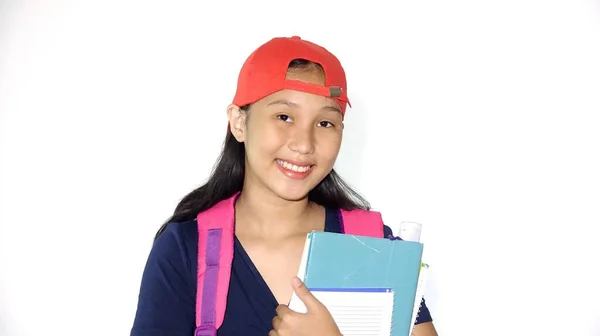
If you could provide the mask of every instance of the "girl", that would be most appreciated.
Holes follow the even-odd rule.
[[[131,336],[190,336],[194,334],[196,309],[198,241],[198,214],[239,193],[235,205],[235,240],[225,315],[217,335],[230,336],[341,335],[327,310],[295,276],[298,269],[306,234],[314,230],[343,233],[338,217],[340,209],[369,209],[369,204],[343,182],[333,169],[342,142],[343,124],[348,99],[345,73],[337,58],[322,47],[298,37],[273,39],[262,45],[246,59],[239,76],[236,95],[227,110],[229,125],[222,153],[208,182],[184,197],[169,220],[158,231],[143,274],[137,310]],[[423,301],[414,336],[437,335],[426,305]],[[303,300],[309,311],[305,314],[296,313],[286,307],[294,291]],[[384,237],[391,235],[391,229],[384,225]]]

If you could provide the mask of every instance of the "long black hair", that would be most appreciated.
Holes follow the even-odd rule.
[[[177,205],[173,214],[160,228],[156,234],[155,239],[163,232],[168,224],[172,222],[185,222],[194,219],[199,213],[208,209],[221,201],[231,197],[236,193],[242,190],[245,171],[245,148],[243,143],[238,142],[230,131],[226,135],[222,151],[206,183],[188,194]],[[308,197],[310,201],[325,207],[349,210],[357,209],[370,210],[370,204],[358,193],[351,188],[333,169],[316,187],[309,192]],[[323,71],[321,65],[302,59],[295,59],[290,63],[289,68],[294,70]],[[250,104],[240,108],[246,112],[250,111]]]

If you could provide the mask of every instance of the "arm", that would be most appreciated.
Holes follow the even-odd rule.
[[[415,327],[411,336],[438,336],[438,335],[432,322],[426,322],[419,324],[415,325]]]
[[[195,323],[195,284],[191,276],[189,251],[186,247],[185,240],[179,223],[170,225],[155,242],[150,253],[143,273],[134,323],[131,332],[130,336],[184,336],[193,335]]]
[[[424,298],[421,302],[421,304],[413,332],[411,336],[438,336],[438,335],[432,321],[432,318],[429,310],[425,303]],[[394,236],[390,227],[384,225],[384,237]]]
[[[419,311],[413,332],[411,336],[438,336],[438,335],[433,324],[431,315],[429,310],[426,304],[424,298],[421,302],[420,310]]]

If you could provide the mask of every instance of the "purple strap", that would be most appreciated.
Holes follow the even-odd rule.
[[[204,276],[204,282],[202,294],[202,299],[201,324],[195,329],[195,336],[216,336],[217,331],[215,326],[216,320],[216,301],[218,276],[220,257],[222,229],[210,229],[207,234],[205,255],[206,269]]]
[[[199,326],[195,331],[195,336],[216,336],[217,334],[217,332],[215,327],[210,325],[205,325],[207,326]]]

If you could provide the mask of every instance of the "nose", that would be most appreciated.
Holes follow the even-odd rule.
[[[289,148],[293,151],[298,153],[304,155],[314,154],[315,148],[315,144],[314,129],[310,128],[297,127],[292,133],[290,142],[289,143]]]

